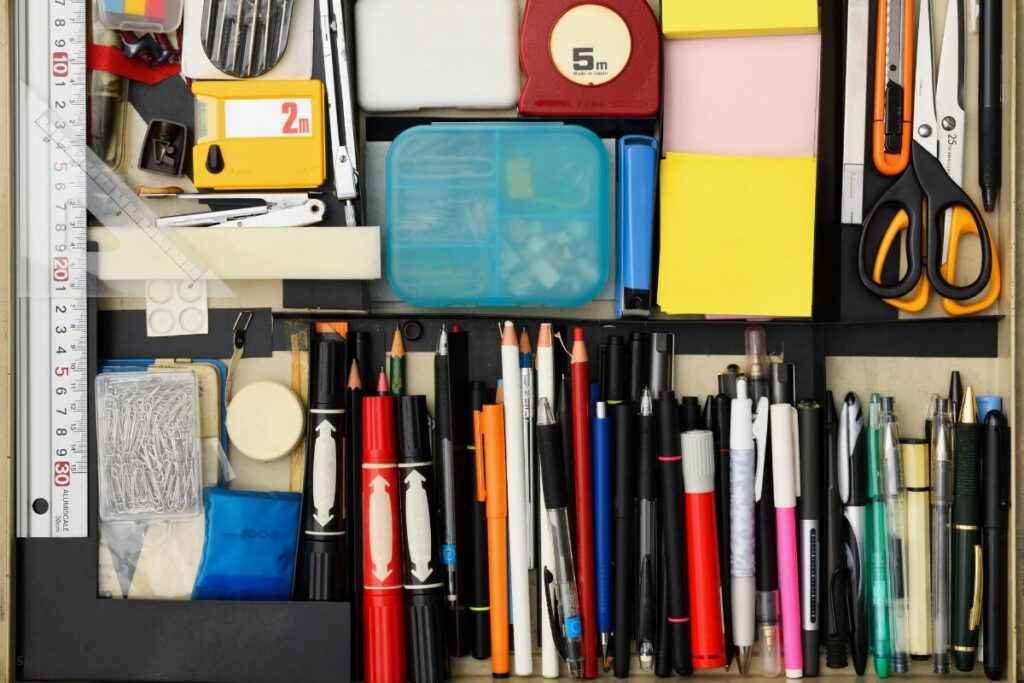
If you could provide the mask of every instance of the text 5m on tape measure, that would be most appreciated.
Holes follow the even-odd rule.
[[[203,82],[192,85],[196,100],[196,143],[193,149],[194,183],[197,188],[223,190],[268,189],[312,189],[321,186],[326,178],[326,154],[324,124],[324,90],[321,81],[249,81]]]
[[[661,36],[656,17],[646,0],[527,0],[520,37],[520,55],[526,78],[519,105],[519,113],[528,116],[621,116],[653,117],[660,109]]]

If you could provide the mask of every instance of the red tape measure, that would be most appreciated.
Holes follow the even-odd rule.
[[[646,0],[527,0],[520,39],[521,62],[527,78],[519,103],[519,111],[521,115],[561,117],[615,116],[653,117],[657,115],[660,105],[661,35],[657,20]]]

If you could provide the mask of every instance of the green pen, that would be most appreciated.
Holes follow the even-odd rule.
[[[869,404],[869,423],[867,437],[868,481],[867,538],[867,555],[870,613],[869,621],[872,650],[876,674],[880,678],[888,677],[890,671],[892,644],[889,608],[890,604],[889,578],[886,543],[885,505],[882,497],[881,474],[881,399],[877,393],[872,393]]]

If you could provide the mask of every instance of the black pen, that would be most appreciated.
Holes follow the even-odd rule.
[[[351,362],[346,395],[346,410],[347,426],[346,453],[349,464],[348,473],[350,483],[348,500],[350,528],[362,530],[362,480],[363,438],[362,412],[363,395],[362,382],[358,360],[354,358]],[[352,606],[351,611],[352,652],[363,652],[362,630],[363,610],[363,569],[362,542],[352,542],[350,549],[350,570],[349,594]],[[362,677],[363,657],[354,657],[353,662],[353,680],[358,680],[355,675]]]
[[[656,417],[658,432],[659,473],[661,481],[662,538],[664,542],[668,611],[663,617],[667,626],[672,666],[678,675],[692,674],[691,632],[687,575],[687,550],[685,542],[684,492],[682,479],[679,407],[672,390],[661,392],[656,405]]]
[[[822,486],[821,467],[823,452],[822,410],[819,403],[812,401],[801,401],[797,408],[799,431],[799,463],[800,495],[797,502],[797,511],[801,593],[803,673],[804,677],[817,677],[820,670],[820,644],[822,553]]]
[[[989,212],[994,210],[1001,181],[1002,147],[1002,0],[980,0],[979,23],[979,101],[978,144],[979,184],[981,189],[984,209]]]
[[[346,342],[333,331],[318,336],[313,349],[309,412],[306,434],[306,459],[303,492],[302,538],[295,594],[297,599],[315,601],[340,601],[347,599],[346,517],[344,506],[345,497],[343,488],[345,428],[345,374]]]
[[[634,572],[632,559],[634,550],[634,515],[636,499],[633,475],[635,465],[632,422],[634,411],[631,401],[610,406],[612,423],[613,443],[612,457],[613,473],[613,561],[614,565],[612,660],[615,677],[628,677],[630,672],[632,634]]]
[[[711,408],[706,414],[706,426],[712,432],[716,451],[715,476],[715,487],[718,535],[719,569],[721,580],[725,653],[726,661],[725,670],[729,671],[734,653],[731,598],[732,590],[730,575],[730,457],[731,399],[723,390],[722,374],[719,378],[720,392],[717,396],[709,397]]]
[[[644,333],[635,332],[631,335],[628,347],[627,385],[628,396],[635,406],[639,405],[643,390],[648,386],[649,380],[648,355],[648,341]]]
[[[983,606],[984,640],[984,667],[987,677],[993,681],[1005,678],[1008,649],[1008,538],[1010,498],[1010,430],[1005,416],[1000,410],[990,410],[985,419],[983,434],[982,472],[983,480],[983,497],[982,542],[984,581]]]
[[[438,468],[440,503],[438,510],[440,553],[440,561],[444,570],[448,628],[452,646],[457,646],[458,630],[457,529],[457,503],[452,405],[453,400],[449,360],[448,332],[443,324],[438,338],[434,360],[435,421],[436,436],[438,447]]]
[[[568,455],[574,453],[574,445],[571,382],[570,376],[562,374],[559,381],[557,399],[557,420],[561,434],[563,458],[566,480],[568,500],[575,501],[575,487],[574,458]],[[568,506],[569,524],[573,547],[576,548],[576,507],[575,502]],[[556,353],[555,357],[562,355]]]
[[[826,508],[826,589],[824,602],[827,606],[825,615],[826,627],[825,639],[826,651],[826,667],[836,669],[846,668],[848,664],[848,648],[852,624],[850,582],[850,573],[845,554],[846,542],[845,523],[839,489],[838,434],[837,417],[831,392],[827,390],[824,408],[823,423],[827,477]]]
[[[637,522],[637,547],[638,555],[636,601],[636,638],[640,669],[645,672],[653,671],[657,639],[658,611],[659,533],[657,503],[657,486],[658,468],[656,452],[656,429],[652,396],[647,388],[642,391],[637,422]]]
[[[979,631],[982,620],[983,573],[981,566],[981,537],[980,528],[982,508],[981,493],[981,427],[978,423],[973,388],[969,386],[965,391],[959,419],[954,425],[953,497],[952,518],[952,598],[950,646],[957,669],[963,672],[972,671],[975,665]]]
[[[782,649],[779,636],[780,607],[774,496],[774,488],[769,433],[769,383],[764,331],[761,326],[749,326],[746,331],[745,343],[748,362],[747,372],[749,392],[753,400],[755,415],[753,431],[757,452],[757,472],[761,475],[755,478],[756,578],[756,597],[755,614],[760,640],[762,674],[769,677],[777,676],[781,670]]]
[[[476,495],[472,495],[470,502],[469,528],[470,546],[472,550],[471,561],[466,566],[470,567],[467,619],[471,642],[472,657],[479,660],[488,659],[491,655],[490,609],[486,503],[477,500]],[[470,411],[482,413],[484,404],[488,403],[488,393],[485,383],[477,381],[469,382],[469,399]],[[483,480],[483,473],[476,470],[475,444],[472,448],[472,466],[471,493],[477,490],[477,481]]]
[[[434,510],[431,501],[434,491],[433,470],[425,395],[403,395],[398,398],[400,411],[399,429],[400,443],[398,461],[402,525],[403,579],[406,596],[408,677],[412,683],[435,683],[448,680],[450,674],[445,622],[445,588],[444,573],[440,567]]]

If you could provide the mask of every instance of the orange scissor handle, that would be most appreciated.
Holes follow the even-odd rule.
[[[982,298],[967,304],[949,299],[943,299],[944,310],[951,315],[966,315],[985,310],[996,302],[1001,290],[1001,276],[999,258],[995,243],[995,238],[990,228],[988,232],[992,256],[992,269],[987,292]],[[966,235],[979,235],[979,229],[969,212],[959,207],[953,207],[950,223],[949,246],[947,261],[942,268],[942,277],[951,283],[955,277],[960,241]]]
[[[910,160],[910,145],[912,138],[912,119],[914,87],[914,0],[878,0],[873,113],[873,159],[878,172],[890,176],[897,175],[905,170]],[[902,50],[903,68],[901,97],[896,89],[888,87],[888,81],[886,53],[889,14],[887,4],[903,2],[904,29],[902,39]],[[886,151],[886,111],[892,116],[898,115],[901,120],[900,129],[901,139],[899,153]],[[886,102],[887,96],[899,98],[899,102]]]
[[[909,216],[902,208],[893,218],[884,234],[877,251],[872,273],[872,278],[876,283],[881,283],[882,272],[888,255],[892,247],[902,232],[909,231]],[[923,273],[911,298],[907,299],[887,298],[882,300],[899,309],[910,312],[919,312],[927,306],[931,288],[927,278]],[[924,244],[920,247],[923,251]]]

